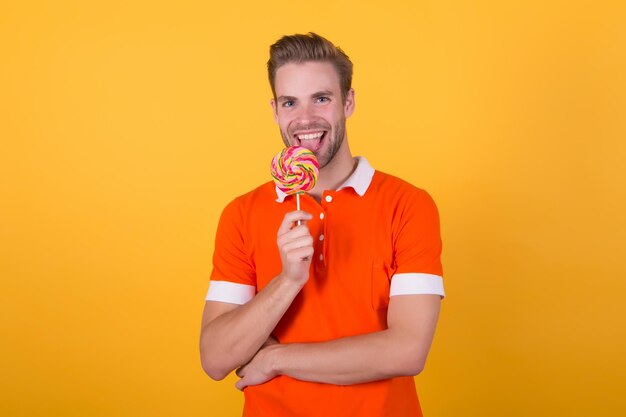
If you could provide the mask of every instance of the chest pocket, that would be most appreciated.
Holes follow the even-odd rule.
[[[372,262],[371,273],[371,297],[372,307],[377,310],[388,309],[390,289],[390,269],[381,259],[376,259]]]

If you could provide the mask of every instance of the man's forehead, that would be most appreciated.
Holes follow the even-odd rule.
[[[336,70],[332,64],[328,62],[322,62],[310,61],[301,63],[288,63],[278,68],[275,79],[275,87],[277,96],[286,95],[302,95],[313,94],[323,90],[339,92],[340,86],[339,77]]]

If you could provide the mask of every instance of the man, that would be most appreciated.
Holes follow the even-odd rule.
[[[440,258],[441,246],[437,208],[427,193],[395,177],[373,169],[364,157],[352,158],[345,126],[355,107],[355,94],[351,87],[352,64],[343,51],[321,36],[312,33],[284,37],[271,46],[268,69],[273,95],[271,105],[285,145],[306,147],[316,154],[321,167],[317,185],[301,199],[302,211],[295,211],[294,196],[285,196],[271,181],[232,201],[223,211],[217,231],[213,270],[203,316],[200,346],[203,369],[212,378],[219,381],[235,369],[240,379],[236,385],[245,395],[244,416],[421,416],[413,379],[423,368],[436,326],[443,289]]]

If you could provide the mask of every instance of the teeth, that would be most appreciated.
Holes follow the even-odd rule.
[[[306,134],[302,135],[298,135],[298,139],[302,140],[306,140],[319,139],[323,134],[323,132],[317,132],[319,133]]]

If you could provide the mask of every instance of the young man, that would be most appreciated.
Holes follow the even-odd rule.
[[[271,103],[285,146],[303,146],[315,152],[321,167],[317,185],[301,199],[302,211],[295,211],[294,196],[285,196],[271,181],[232,201],[223,211],[217,231],[213,270],[203,316],[200,346],[203,369],[210,377],[219,381],[235,369],[240,379],[235,385],[245,393],[244,416],[421,416],[413,379],[423,368],[434,334],[443,292],[439,222],[436,206],[427,193],[395,177],[373,169],[364,157],[351,157],[345,123],[355,109],[355,94],[351,87],[352,64],[343,51],[314,33],[284,37],[271,46],[268,69],[273,95]]]

